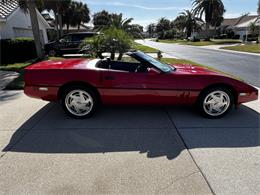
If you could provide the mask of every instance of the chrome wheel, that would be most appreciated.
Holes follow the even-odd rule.
[[[65,105],[68,111],[72,114],[76,116],[84,116],[90,113],[93,108],[93,103],[94,105],[93,99],[89,93],[83,90],[79,89],[69,92],[66,96],[65,101]]]
[[[230,98],[228,94],[226,92],[222,91],[214,91],[210,93],[205,97],[203,104],[203,108],[206,113],[211,116],[219,116],[225,113],[228,109],[230,105]]]

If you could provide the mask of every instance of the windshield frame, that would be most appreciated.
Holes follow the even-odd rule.
[[[175,71],[176,69],[176,68],[165,63],[161,62],[150,56],[145,53],[138,51],[134,52],[130,52],[126,55],[128,55],[134,58],[139,61],[145,61],[145,62],[150,64],[153,67],[164,73],[168,73],[172,71]]]

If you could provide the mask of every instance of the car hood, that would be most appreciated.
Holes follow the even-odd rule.
[[[44,61],[31,65],[26,68],[27,70],[38,69],[86,69],[87,65],[91,60],[92,59],[88,59],[78,58],[79,59],[74,59],[56,60],[50,60]]]
[[[203,75],[224,75],[220,73],[212,70],[210,70],[204,67],[188,64],[172,64],[171,66],[175,67],[176,69],[176,73],[182,74],[186,74]]]

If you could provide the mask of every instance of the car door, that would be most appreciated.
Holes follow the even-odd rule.
[[[147,72],[130,72],[126,71],[109,69],[109,70],[102,72],[102,78],[103,86],[101,90],[104,98],[105,103],[114,104],[151,104],[157,102],[158,95],[155,90],[147,88],[147,80],[149,76]]]

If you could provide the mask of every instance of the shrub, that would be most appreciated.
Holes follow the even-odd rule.
[[[2,65],[7,64],[11,64],[15,63],[24,62],[32,59],[37,58],[37,55],[34,42],[33,39],[29,38],[17,38],[15,39],[8,39],[0,40],[1,50],[1,59],[0,64]]]
[[[119,54],[118,61],[122,58],[123,53],[127,51],[131,48],[132,42],[132,37],[126,32],[124,30],[113,27],[108,28],[102,31],[102,32],[91,39],[86,39],[81,46],[82,47],[87,46],[85,45],[90,45],[90,47],[95,56],[102,58],[103,58],[102,53],[107,52],[111,53],[111,59],[113,60],[115,57],[115,53],[118,52]]]

